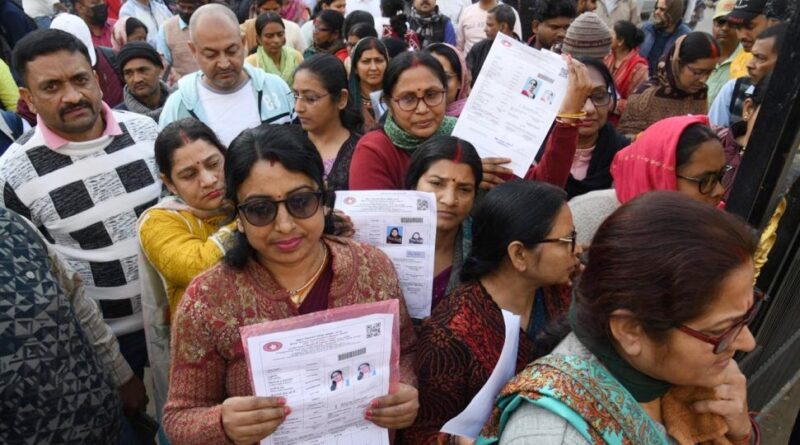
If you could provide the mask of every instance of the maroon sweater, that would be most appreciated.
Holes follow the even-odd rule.
[[[361,138],[356,146],[350,167],[349,186],[350,190],[401,190],[406,188],[404,182],[411,155],[406,151],[395,146],[383,130],[379,129],[368,133]],[[577,145],[578,127],[556,124],[548,137],[543,156],[538,164],[532,165],[524,179],[545,181],[562,188],[566,186]]]

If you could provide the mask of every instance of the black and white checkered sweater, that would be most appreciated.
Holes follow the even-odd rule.
[[[137,262],[138,247],[136,224],[138,217],[143,211],[157,202],[162,190],[154,158],[154,142],[159,129],[153,119],[132,113],[112,111],[123,133],[117,136],[105,136],[89,142],[72,142],[55,150],[48,147],[38,127],[31,130],[10,146],[0,159],[0,204],[30,219],[43,235],[79,274],[85,283],[87,294],[98,302],[105,319],[117,336],[142,329],[140,286]]]

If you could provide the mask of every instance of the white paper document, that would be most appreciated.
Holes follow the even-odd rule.
[[[498,33],[464,109],[453,131],[453,135],[468,141],[474,145],[481,157],[505,157],[513,160],[507,167],[511,168],[516,176],[524,177],[543,143],[556,116],[566,93],[568,72],[566,64],[560,56],[548,51],[540,51],[515,40],[503,34]]]
[[[393,327],[394,315],[381,313],[319,324],[309,327],[249,336],[245,339],[253,381],[255,395],[263,396],[285,397],[292,411],[274,433],[261,441],[261,445],[389,445],[388,431],[366,420],[364,416],[370,402],[389,393]]]
[[[434,259],[437,215],[435,194],[423,192],[394,190],[395,191],[336,191],[336,208],[341,210],[352,219],[356,231],[354,239],[380,248],[392,261],[399,278],[408,311],[411,317],[421,319],[430,316],[433,287]]]
[[[486,383],[471,401],[464,411],[449,421],[442,427],[441,432],[473,439],[477,438],[481,430],[488,419],[495,405],[495,399],[505,385],[515,374],[519,339],[520,317],[505,310],[502,310],[505,326],[505,339],[498,362]]]

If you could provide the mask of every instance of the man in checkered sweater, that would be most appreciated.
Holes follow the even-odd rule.
[[[96,75],[92,70],[87,49],[76,37],[59,30],[37,30],[20,41],[14,51],[14,65],[18,68],[22,82],[21,95],[37,117],[37,126],[22,136],[0,158],[0,204],[29,219],[82,279],[86,287],[86,294],[98,303],[105,320],[119,340],[120,349],[135,375],[120,390],[127,413],[144,407],[146,398],[141,380],[146,354],[141,311],[139,275],[137,268],[136,222],[139,215],[159,199],[161,188],[154,161],[154,143],[158,130],[153,119],[137,114],[113,111],[104,103]]]

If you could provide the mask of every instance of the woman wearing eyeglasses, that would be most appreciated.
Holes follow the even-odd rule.
[[[322,157],[324,169],[324,177],[328,190],[347,190],[350,164],[356,144],[361,136],[362,119],[348,91],[347,75],[344,66],[337,58],[329,54],[318,54],[303,62],[297,69],[292,87],[295,98],[295,110],[303,129]]]
[[[720,55],[719,46],[712,36],[703,32],[692,32],[677,39],[665,57],[658,63],[657,76],[641,86],[630,96],[620,121],[618,129],[621,133],[632,138],[652,124],[663,118],[690,114],[699,115],[706,114],[708,109],[706,81],[715,68]]]
[[[617,99],[617,93],[611,73],[601,61],[590,57],[580,57],[579,60],[586,66],[592,89],[582,108],[586,114],[578,128],[577,147],[565,189],[570,199],[574,197],[591,191],[607,189],[613,185],[609,166],[618,151],[630,144],[629,140],[617,132],[609,121],[610,111],[614,109]]]
[[[515,180],[502,184],[489,191],[474,212],[472,249],[461,270],[462,284],[437,306],[422,326],[415,368],[419,380],[420,412],[413,426],[403,432],[404,443],[423,444],[444,443],[448,440],[457,440],[439,432],[443,425],[463,411],[488,380],[499,360],[505,338],[504,310],[520,317],[519,343],[516,352],[512,351],[515,373],[531,361],[549,352],[540,348],[535,339],[550,321],[562,317],[567,311],[570,301],[568,289],[573,275],[578,271],[580,248],[575,242],[575,231],[564,191],[544,182]]]
[[[720,207],[725,191],[721,181],[730,168],[726,164],[725,151],[715,132],[708,126],[709,122],[707,116],[680,116],[661,120],[648,128],[633,143],[616,154],[610,169],[614,182],[613,189],[596,191],[579,196],[570,201],[581,244],[589,244],[601,223],[621,205],[644,193],[659,190],[677,191],[697,201],[705,203],[711,207]]]
[[[536,360],[510,381],[500,393],[494,413],[484,428],[477,445],[531,443],[547,445],[598,443],[621,444],[721,443],[739,445],[761,443],[757,425],[748,415],[746,379],[733,358],[736,353],[752,351],[756,342],[747,325],[757,314],[763,295],[753,290],[755,240],[750,229],[736,217],[673,192],[655,192],[636,199],[615,212],[596,233],[588,264],[577,286],[567,320],[571,331],[549,356]]]
[[[446,115],[447,78],[440,62],[427,52],[405,52],[391,60],[383,79],[383,100],[387,105],[388,111],[382,128],[367,133],[358,143],[351,163],[350,190],[399,190],[404,188],[404,178],[412,155],[419,145],[433,136],[450,136],[457,119]],[[582,115],[582,109],[591,89],[586,67],[575,59],[568,62],[568,90],[561,107],[561,112],[566,118],[559,118],[546,143],[545,150],[539,163],[531,168],[526,175],[526,179],[542,180],[562,187],[566,184],[576,145],[579,121],[574,117]],[[510,169],[503,166],[511,161],[505,158],[484,158],[483,163],[483,188],[490,188],[513,177]]]
[[[316,54],[321,53],[334,54],[342,63],[349,56],[342,32],[344,21],[344,16],[340,12],[333,9],[327,9],[322,11],[314,20],[313,31],[313,43],[303,53],[304,58],[307,59]]]
[[[165,430],[173,443],[236,444],[255,443],[270,435],[293,412],[279,393],[271,397],[253,397],[239,333],[239,327],[269,320],[277,320],[348,305],[393,299],[401,301],[401,377],[397,392],[373,400],[363,416],[379,426],[394,429],[410,426],[416,416],[418,404],[412,364],[415,340],[395,271],[389,259],[375,248],[349,240],[323,234],[327,196],[323,181],[323,163],[318,153],[298,131],[289,127],[264,125],[244,132],[231,143],[225,162],[226,197],[236,208],[239,219],[233,247],[227,252],[223,262],[196,278],[186,291],[173,322],[173,353],[169,398],[165,411]]]

